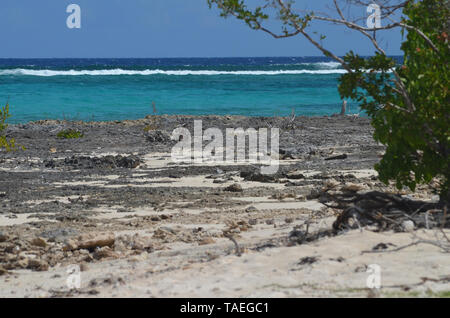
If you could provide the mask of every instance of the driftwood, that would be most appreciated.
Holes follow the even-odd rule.
[[[446,208],[442,203],[433,203],[416,200],[412,200],[398,195],[376,191],[364,193],[347,192],[336,195],[332,195],[327,192],[323,193],[320,199],[323,204],[329,207],[344,210],[337,218],[333,225],[333,229],[336,231],[368,225],[377,225],[380,230],[391,230],[405,231],[405,224],[413,222],[413,226],[417,228],[450,228],[450,215],[447,215]]]

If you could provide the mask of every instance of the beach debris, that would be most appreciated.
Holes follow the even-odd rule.
[[[318,257],[312,256],[310,257],[305,257],[301,258],[297,265],[303,266],[304,265],[310,265],[316,263],[318,261]]]
[[[294,222],[294,218],[290,217],[286,217],[288,218],[285,218],[285,223],[289,224]]]
[[[280,148],[279,151],[279,159],[282,160],[294,160],[299,158],[299,156],[291,151],[284,149]]]
[[[313,200],[319,198],[322,194],[323,192],[318,189],[315,188],[314,187],[306,197],[307,200]]]
[[[225,237],[229,239],[233,242],[235,246],[235,250],[236,256],[241,257],[242,255],[242,251],[239,245],[234,237],[232,233],[224,231],[224,237]]]
[[[57,159],[53,159],[44,161],[45,167],[50,168],[58,168],[81,169],[107,169],[124,168],[133,169],[137,167],[141,164],[140,158],[134,155],[126,156],[119,155],[115,156],[109,155],[102,157],[74,156],[70,157],[63,160]]]
[[[137,233],[133,235],[122,235],[116,238],[114,246],[115,251],[125,251],[129,250],[140,251],[153,252],[154,248],[150,237],[142,236]]]
[[[77,240],[68,240],[67,244],[63,248],[64,251],[70,251],[82,249],[85,249],[93,251],[98,247],[113,246],[115,241],[115,237],[113,233],[98,233],[100,234],[92,233],[84,234],[79,236]]]
[[[36,271],[47,271],[49,267],[49,264],[45,261],[39,259],[33,258],[29,258],[28,260],[27,258],[28,265],[27,263],[27,268]]]
[[[259,211],[256,207],[252,206],[250,206],[246,208],[245,211],[246,212],[248,213],[257,212]]]
[[[394,244],[390,243],[380,243],[376,245],[372,248],[373,251],[384,250],[388,249],[390,245],[391,246],[395,246]]]
[[[322,191],[325,191],[323,192],[330,190],[335,189],[340,183],[334,179],[330,179],[326,181],[325,181],[323,186]]]
[[[247,181],[262,182],[267,182],[267,183],[276,181],[277,180],[275,176],[274,175],[270,175],[262,174],[259,172],[245,171],[241,171],[240,175],[243,179]]]
[[[445,208],[439,203],[427,202],[415,200],[396,194],[387,193],[375,191],[364,193],[355,193],[345,192],[341,194],[331,194],[327,192],[321,196],[320,202],[329,207],[335,209],[344,210],[338,216],[332,227],[336,231],[368,225],[376,225],[381,230],[409,231],[414,227],[427,229],[439,227],[444,228],[450,228],[450,215],[444,212]],[[334,205],[330,204],[333,201]]]
[[[176,238],[176,231],[168,227],[161,227],[156,230],[155,230],[153,234],[153,238],[163,240],[166,242],[170,242],[175,240]]]
[[[336,160],[341,160],[346,159],[348,158],[347,154],[341,154],[343,155],[339,155],[331,157],[325,158],[325,161]]]
[[[0,231],[0,243],[5,242],[7,241],[9,237],[7,235]]]
[[[241,185],[236,183],[234,184],[233,184],[225,188],[224,191],[233,192],[243,192],[243,189]]]
[[[167,143],[171,141],[171,137],[167,132],[160,130],[150,130],[146,132],[146,137],[147,141],[154,143]]]
[[[216,241],[212,238],[210,237],[206,237],[208,238],[205,238],[198,242],[200,243],[197,244],[201,245],[205,245],[214,244],[215,242]]]
[[[403,230],[403,231],[407,232],[411,232],[414,231],[415,227],[415,225],[413,221],[411,220],[405,220],[407,221],[403,221],[401,226]]]
[[[106,258],[117,258],[120,256],[112,250],[109,246],[104,246],[106,247],[98,248],[97,248],[93,254],[93,258],[97,260],[100,260]]]
[[[304,179],[305,177],[305,175],[299,171],[292,171],[288,173],[285,176],[286,178],[295,180]]]
[[[0,276],[8,274],[8,271],[2,266],[0,266]]]
[[[346,183],[341,189],[341,191],[352,192],[357,192],[366,189],[363,185],[354,183]]]
[[[31,241],[31,244],[34,246],[45,248],[47,245],[47,243],[43,238],[37,237],[35,238]]]

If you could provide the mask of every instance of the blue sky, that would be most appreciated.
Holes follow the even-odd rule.
[[[298,36],[293,38],[277,40],[262,32],[251,30],[241,22],[231,18],[225,19],[219,17],[218,11],[209,9],[205,0],[9,0],[0,0],[0,37],[1,41],[0,58],[83,57],[204,57],[269,56],[314,56],[322,54],[306,40]],[[360,35],[340,27],[325,24],[316,28],[317,32],[328,34],[325,44],[340,56],[351,49],[362,55],[373,55],[373,49],[368,41]],[[400,46],[401,38],[399,30],[384,32],[381,38],[383,45],[389,54],[401,55]],[[67,6],[73,3],[81,7],[82,29],[67,29],[66,20],[69,15],[66,11]],[[310,1],[298,0],[298,8],[327,10],[324,6],[332,0],[320,0]],[[357,14],[366,15],[365,10],[361,9]]]

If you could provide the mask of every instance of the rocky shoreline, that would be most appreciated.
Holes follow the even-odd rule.
[[[42,121],[9,126],[6,134],[27,149],[10,153],[0,152],[0,297],[30,296],[34,297],[137,296],[167,297],[187,295],[201,297],[214,295],[218,297],[277,296],[289,297],[306,296],[364,296],[373,291],[366,289],[364,271],[355,271],[371,263],[371,255],[361,256],[360,252],[372,248],[378,239],[398,246],[407,241],[411,234],[349,230],[338,234],[331,232],[332,224],[339,212],[320,201],[320,195],[324,190],[361,192],[375,190],[398,193],[396,189],[378,182],[373,166],[382,156],[384,147],[374,142],[369,119],[356,117],[302,117],[292,118],[221,116],[149,116],[142,120],[109,122],[84,122]],[[175,141],[171,139],[172,131],[179,126],[193,131],[194,120],[202,120],[203,130],[213,127],[224,131],[228,128],[280,128],[280,165],[277,174],[267,176],[259,174],[259,166],[245,162],[223,164],[173,163],[170,154]],[[428,270],[426,257],[402,278],[406,287],[414,284]],[[82,280],[79,290],[67,288],[67,266],[80,266]],[[406,190],[400,194],[422,200],[436,200],[432,186],[421,186],[414,195]],[[377,255],[377,262],[389,264],[409,263],[400,253]],[[445,283],[430,282],[413,289],[419,293],[429,288],[438,293],[446,290]],[[73,139],[57,138],[58,133],[69,129],[80,131],[84,137]],[[268,268],[259,270],[262,276],[269,271],[282,271],[265,281],[257,274],[262,262],[266,262]],[[444,255],[434,274],[440,276],[450,264]],[[309,283],[295,287],[280,288],[286,285],[285,277]],[[214,278],[225,274],[221,272],[226,263],[230,272],[226,282],[217,282]],[[439,259],[439,249],[427,247],[425,253],[432,259]],[[399,276],[394,270],[385,279],[396,284]],[[306,227],[315,237],[299,240]],[[392,286],[386,293],[405,292]],[[340,254],[342,261],[330,261],[334,254]],[[190,287],[185,284],[197,276],[199,280]],[[314,262],[300,261],[312,253]],[[328,269],[330,274],[321,278],[319,272]],[[412,248],[403,252],[414,255],[419,252]],[[269,260],[272,255],[278,259],[272,264]],[[431,235],[431,230],[422,230],[424,235]],[[291,250],[284,260],[281,254]],[[341,251],[334,245],[340,241]]]

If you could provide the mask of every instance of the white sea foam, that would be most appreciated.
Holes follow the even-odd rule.
[[[321,67],[332,69],[336,69],[340,67],[341,65],[340,63],[336,62],[318,62],[320,63],[315,63],[315,64],[320,66]]]
[[[0,70],[0,75],[22,75],[47,77],[52,76],[106,76],[129,75],[143,75],[141,76],[158,75],[185,76],[190,75],[201,75],[205,76],[218,75],[285,75],[308,74],[342,74],[348,72],[342,69],[303,70],[288,70],[260,71],[256,70],[252,71],[226,71],[204,70],[148,70],[127,70],[121,69],[99,70],[43,70],[21,69],[9,69],[5,70]]]

